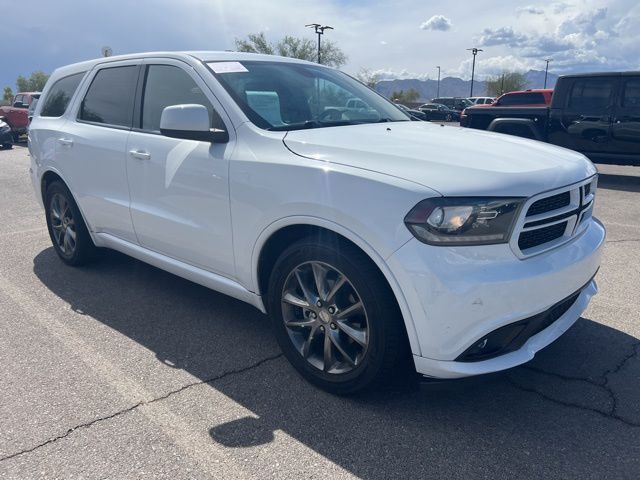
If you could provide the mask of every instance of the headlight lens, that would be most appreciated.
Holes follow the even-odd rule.
[[[407,215],[404,220],[408,228],[418,240],[431,245],[480,245],[504,243],[508,241],[520,207],[525,198],[453,197],[445,198],[441,197],[424,200],[417,204]]]

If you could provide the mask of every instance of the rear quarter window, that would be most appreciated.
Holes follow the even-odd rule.
[[[78,86],[86,72],[76,74],[61,78],[55,82],[44,100],[44,104],[40,112],[40,116],[45,117],[59,117],[64,114]]]

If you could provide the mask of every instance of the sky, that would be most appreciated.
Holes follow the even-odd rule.
[[[477,55],[476,78],[514,70],[545,69],[545,58],[551,58],[550,71],[557,74],[587,71],[640,70],[640,0],[569,0],[556,2],[488,0],[463,1],[419,0],[105,0],[0,0],[0,11],[5,12],[2,30],[3,47],[0,54],[0,86],[14,86],[16,77],[39,69],[49,73],[59,66],[100,56],[101,47],[110,46],[115,54],[173,50],[233,50],[235,39],[262,30],[272,41],[287,35],[316,38],[304,24],[319,23],[335,27],[324,36],[337,43],[349,58],[342,69],[353,74],[364,68],[381,73],[384,78],[437,78],[437,64],[442,67],[442,76],[456,76],[467,79],[471,74],[471,54],[466,48],[476,47],[484,50]]]

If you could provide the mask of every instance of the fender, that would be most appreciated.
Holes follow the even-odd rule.
[[[413,319],[405,297],[395,277],[389,268],[384,258],[379,255],[368,242],[351,230],[339,224],[322,218],[310,216],[288,216],[275,221],[265,227],[258,236],[253,248],[251,258],[252,286],[251,290],[259,294],[259,259],[261,250],[267,241],[274,233],[283,228],[295,225],[311,225],[327,229],[348,239],[364,251],[380,270],[390,286],[401,310],[412,352],[416,355],[421,355],[418,339]]]
[[[487,128],[487,131],[501,133],[501,127],[508,126],[520,126],[528,128],[532,132],[534,139],[540,141],[544,141],[536,123],[533,120],[524,118],[497,118],[492,121]]]

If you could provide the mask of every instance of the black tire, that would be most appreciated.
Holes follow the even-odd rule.
[[[47,188],[45,195],[45,207],[47,226],[54,249],[62,261],[68,265],[73,266],[80,266],[94,260],[98,250],[91,238],[85,223],[79,210],[70,192],[64,183],[60,181],[54,181]],[[70,213],[68,227],[71,227],[71,221],[75,235],[75,239],[72,247],[59,240],[58,235],[65,235],[62,233],[54,233],[55,226],[52,211],[56,208],[53,201],[60,202],[63,198],[69,208],[64,211]],[[55,232],[59,232],[58,228]]]
[[[350,394],[368,389],[386,386],[411,377],[415,372],[412,366],[410,351],[403,319],[393,293],[379,270],[369,257],[356,247],[333,237],[326,239],[311,236],[294,243],[281,254],[271,273],[268,290],[268,308],[277,340],[285,356],[300,374],[311,383],[333,394]],[[318,262],[333,267],[346,277],[355,290],[366,311],[368,334],[368,344],[360,362],[347,373],[329,373],[311,364],[294,344],[285,323],[282,298],[287,280],[296,268],[308,262]]]
[[[15,143],[19,143],[20,138],[20,134],[17,132],[12,131],[11,133],[13,138],[13,142]]]
[[[2,145],[2,149],[7,149],[7,150],[12,148],[14,146],[10,143],[7,143]]]

